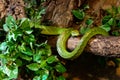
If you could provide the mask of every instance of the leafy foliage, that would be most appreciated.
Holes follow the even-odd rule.
[[[6,22],[3,27],[4,31],[6,31],[7,35],[6,34],[6,38],[2,43],[1,41],[0,48],[0,57],[1,61],[0,70],[0,79],[5,80],[16,79],[20,73],[21,68],[28,71],[26,71],[26,74],[30,75],[27,73],[32,73],[33,80],[61,80],[64,78],[62,77],[58,77],[55,75],[55,71],[56,72],[62,73],[66,71],[65,67],[63,66],[57,57],[58,56],[52,55],[52,54],[50,46],[45,42],[41,43],[37,42],[36,36],[32,33],[34,33],[34,29],[32,29],[30,24],[31,22],[32,21],[26,18],[21,19],[16,21],[12,16],[8,16],[6,19]]]
[[[84,11],[79,9],[77,10],[73,10],[72,12],[74,16],[78,19],[83,20],[85,15]]]
[[[90,8],[89,7],[88,5],[83,5],[83,9],[81,9],[73,10],[72,12],[75,17],[80,20],[85,20],[85,25],[84,26],[80,25],[81,29],[80,27],[80,34],[84,35],[86,32],[87,31],[88,31],[93,23],[93,20],[90,18],[86,19],[86,17],[85,10]]]
[[[83,5],[83,9],[80,9],[72,10],[72,13],[77,19],[82,20],[85,18],[85,12],[84,11],[90,7],[87,5]]]
[[[120,26],[120,7],[114,7],[113,5],[112,9],[110,9],[106,10],[105,14],[107,15],[103,16],[102,22],[101,26],[98,26],[102,28],[111,34],[111,35],[118,36],[120,35],[120,30],[119,32]],[[84,12],[84,10],[90,8],[87,6],[82,9],[80,10],[73,10],[72,12],[75,17],[80,20],[85,20],[85,25],[84,26],[80,25],[81,29],[80,27],[80,32],[82,35],[86,33],[86,31],[90,29],[91,26],[94,22],[91,18],[83,19],[87,17],[84,16],[86,16]]]
[[[111,33],[112,35],[116,36],[120,35],[119,28],[120,30],[120,7],[114,7],[113,5],[112,9],[107,10],[106,13],[107,15],[104,16],[102,20],[102,25],[100,27]]]
[[[93,23],[93,20],[89,18],[90,19],[85,20],[87,21],[85,22],[86,26],[82,26],[81,25],[80,32],[83,36],[86,32],[87,31],[88,31]]]
[[[45,0],[25,0],[26,4],[25,10],[28,18],[32,20],[34,22],[40,24],[41,18],[44,13],[45,15],[45,7],[44,7],[40,4],[43,3],[45,1],[47,0]],[[37,1],[38,1],[40,2],[38,3]]]

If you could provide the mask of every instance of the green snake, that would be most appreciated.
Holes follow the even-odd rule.
[[[87,44],[87,43],[91,37],[96,36],[94,35],[100,34],[106,36],[109,34],[103,29],[99,27],[96,27],[92,28],[89,30],[83,35],[75,49],[71,52],[67,51],[66,47],[66,43],[69,37],[72,36],[76,36],[80,35],[78,31],[70,28],[60,28],[56,27],[42,26],[38,26],[38,28],[42,29],[41,34],[52,35],[59,35],[57,42],[57,45],[56,45],[58,53],[62,58],[67,59],[73,60],[74,59],[78,57],[83,51]]]

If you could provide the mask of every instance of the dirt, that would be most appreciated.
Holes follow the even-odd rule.
[[[63,74],[66,78],[68,80],[120,80],[120,68],[116,66],[116,64],[111,60],[113,59],[97,56],[87,53],[84,53],[84,54],[80,56],[80,57],[73,61],[67,61],[66,65],[67,71],[67,72]],[[105,61],[103,60],[107,59],[107,61]],[[104,61],[101,61],[102,60]]]

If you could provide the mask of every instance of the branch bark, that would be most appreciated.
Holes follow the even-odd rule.
[[[93,37],[88,41],[88,42],[84,50],[84,52],[91,53],[95,55],[97,55],[107,57],[120,57],[120,37],[110,36],[105,37],[107,36],[97,35]],[[80,41],[81,37],[70,37],[67,42],[66,46],[69,51],[70,51],[74,50]],[[56,51],[55,47],[56,49],[56,45],[57,37],[55,36],[51,36],[53,37],[48,37],[48,44],[52,46],[51,47],[55,49]]]
[[[26,17],[25,11],[24,8],[25,5],[23,0],[0,0],[0,19],[1,19],[7,16],[7,15],[11,15],[16,19],[18,19]]]
[[[85,50],[83,51],[87,52],[97,55],[108,57],[120,57],[120,37],[111,36],[105,37],[106,36],[101,36],[99,35],[98,37],[98,35],[90,39],[87,45],[86,46]],[[67,46],[69,50],[73,50],[79,42],[80,41],[80,37],[71,37],[68,41]]]

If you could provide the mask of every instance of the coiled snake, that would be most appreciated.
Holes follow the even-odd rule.
[[[106,36],[109,34],[103,29],[99,27],[96,27],[92,28],[89,30],[83,35],[75,49],[71,52],[67,51],[66,46],[66,42],[68,38],[72,35],[72,36],[75,35],[77,36],[80,35],[78,31],[70,28],[60,28],[56,27],[44,26],[38,26],[38,28],[42,29],[41,34],[52,35],[59,35],[57,42],[57,46],[56,44],[57,50],[58,52],[61,57],[65,59],[70,59],[71,60],[76,58],[82,53],[84,49],[87,44],[87,43],[91,37],[96,36],[94,35],[100,34]]]

